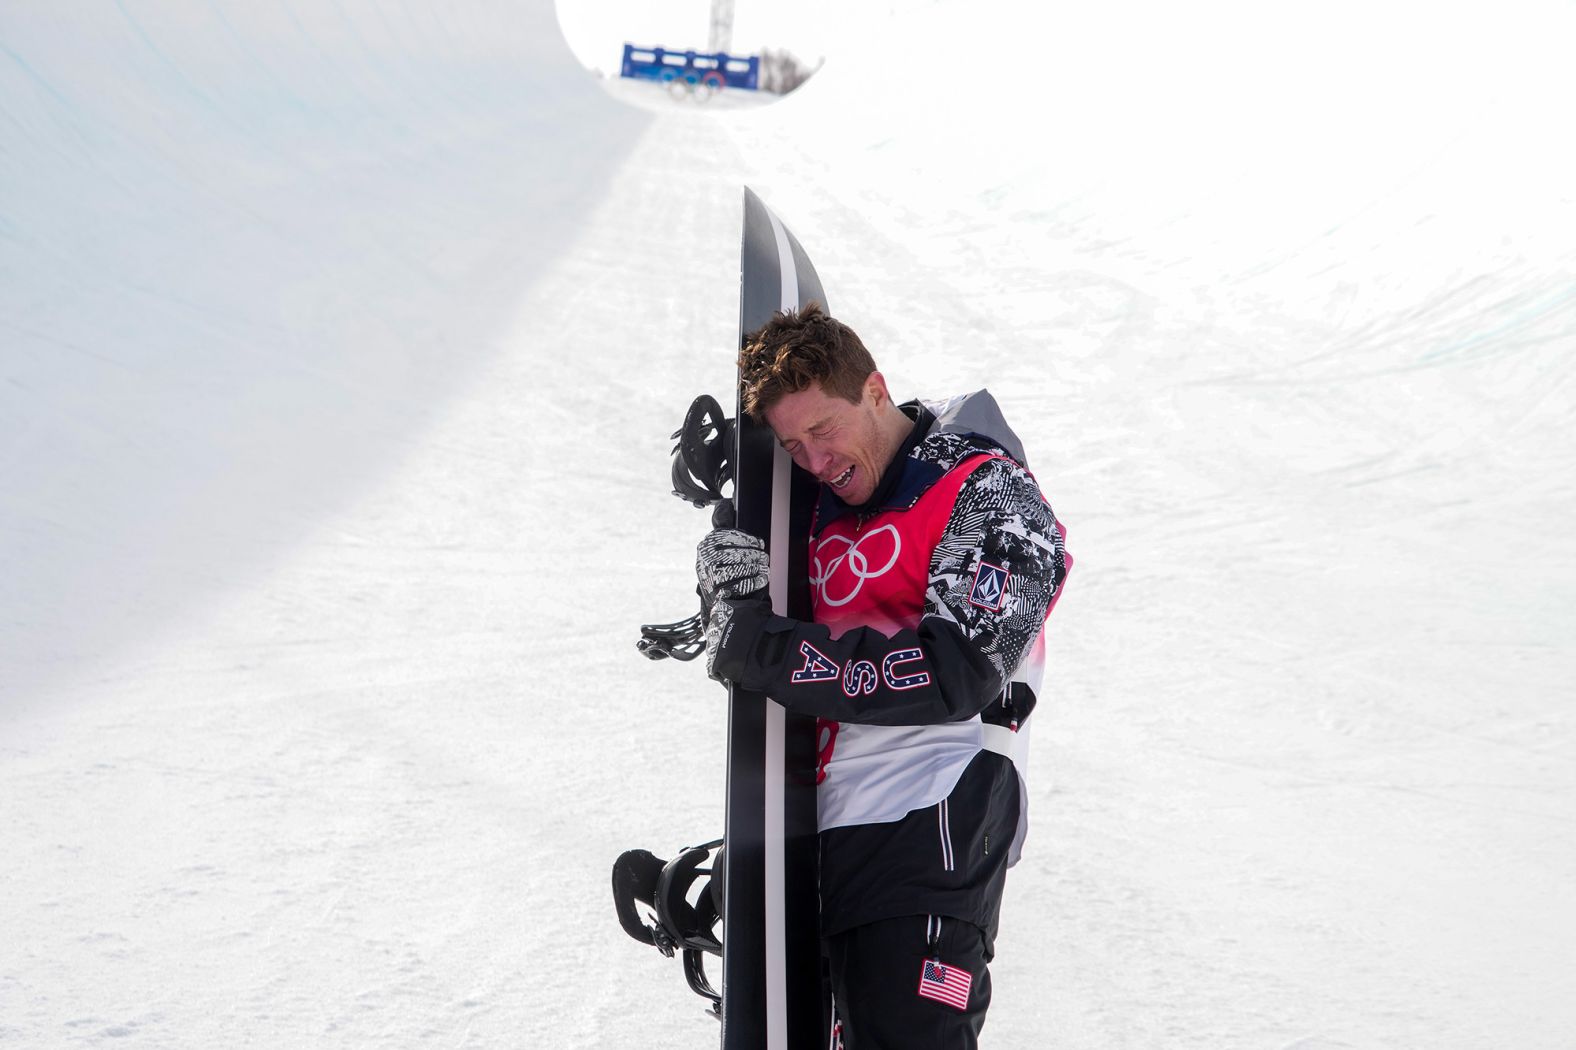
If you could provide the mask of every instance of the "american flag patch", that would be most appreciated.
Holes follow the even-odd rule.
[[[963,969],[942,964],[939,960],[926,959],[923,964],[918,993],[921,997],[937,1000],[960,1010],[966,1010],[973,976]]]

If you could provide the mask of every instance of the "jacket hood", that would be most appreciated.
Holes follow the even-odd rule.
[[[942,401],[922,402],[937,419],[929,434],[957,434],[973,436],[994,444],[1020,465],[1028,467],[1021,442],[1005,420],[995,399],[985,388]]]

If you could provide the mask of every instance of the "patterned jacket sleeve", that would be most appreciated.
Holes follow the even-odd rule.
[[[924,612],[917,628],[888,636],[872,628],[852,629],[833,641],[827,626],[772,615],[765,599],[738,602],[714,663],[717,674],[747,688],[762,691],[792,710],[844,722],[889,725],[920,725],[965,720],[981,712],[995,700],[1037,635],[1068,571],[1062,531],[1029,473],[1008,459],[985,460],[965,481],[932,558]]]

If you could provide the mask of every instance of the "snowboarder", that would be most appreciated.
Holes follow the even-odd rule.
[[[747,338],[739,359],[744,411],[768,426],[796,464],[821,483],[809,544],[810,621],[775,616],[765,595],[769,559],[759,539],[729,528],[714,529],[698,545],[697,570],[706,618],[706,660],[710,677],[766,693],[787,708],[819,719],[818,805],[822,936],[836,1018],[846,1049],[975,1047],[991,997],[990,973],[1006,871],[1020,856],[1026,825],[1024,777],[1028,726],[1043,666],[1043,626],[1070,567],[1062,530],[1028,470],[1020,443],[985,390],[940,402],[896,403],[858,335],[813,304],[778,314]]]

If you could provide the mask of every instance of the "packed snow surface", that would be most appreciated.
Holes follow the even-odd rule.
[[[1031,841],[1009,884],[986,1045],[1001,1050],[1567,1050],[1576,1045],[1576,552],[1576,172],[1569,133],[1571,4],[1317,4],[944,2],[805,7],[837,25],[825,70],[780,104],[700,106],[593,80],[569,56],[547,0],[432,5],[353,0],[56,0],[0,10],[0,1046],[696,1048],[717,1038],[674,963],[623,937],[609,905],[608,866],[623,847],[673,850],[721,827],[722,694],[695,665],[648,665],[632,647],[637,624],[692,611],[691,551],[705,518],[667,495],[667,437],[694,393],[729,391],[742,186],[758,189],[810,251],[837,313],[863,333],[900,397],[992,389],[1020,433],[1078,562],[1050,629],[1050,676],[1033,744]]]

